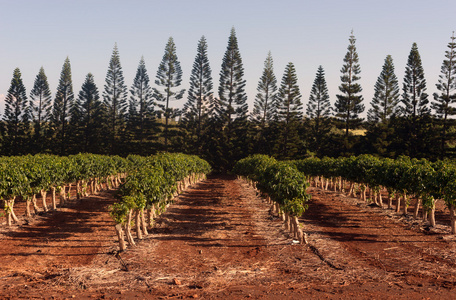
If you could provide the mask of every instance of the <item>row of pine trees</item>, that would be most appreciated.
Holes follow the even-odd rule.
[[[155,86],[151,85],[144,59],[140,60],[133,83],[129,90],[125,84],[117,44],[114,47],[101,97],[91,72],[87,75],[78,95],[73,92],[70,59],[65,59],[56,93],[53,100],[44,69],[40,69],[28,99],[19,68],[15,69],[7,96],[1,131],[1,154],[16,155],[31,153],[53,153],[62,155],[83,152],[125,155],[132,153],[147,155],[162,151],[177,151],[198,154],[222,169],[229,168],[237,160],[251,153],[265,153],[281,159],[301,158],[309,155],[330,156],[370,153],[393,157],[404,154],[416,157],[441,158],[451,155],[454,128],[451,116],[455,115],[456,89],[456,46],[454,33],[448,46],[437,86],[439,93],[434,94],[432,103],[426,91],[426,81],[417,45],[413,43],[407,64],[401,93],[392,58],[388,54],[375,86],[375,93],[365,121],[359,117],[365,109],[361,86],[359,82],[361,70],[355,44],[356,40],[352,31],[341,71],[341,82],[335,105],[331,105],[323,67],[318,68],[304,115],[304,110],[295,67],[291,62],[287,64],[280,85],[275,77],[272,54],[268,53],[251,113],[248,108],[243,65],[234,27],[230,34],[220,73],[218,97],[214,96],[212,73],[207,54],[208,46],[204,35],[198,42],[197,53],[192,69],[186,103],[181,110],[173,108],[172,102],[183,98],[185,90],[181,89],[182,73],[173,38],[169,38],[156,75]],[[364,134],[354,135],[352,129],[365,129]]]

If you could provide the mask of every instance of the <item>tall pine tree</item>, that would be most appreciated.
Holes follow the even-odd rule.
[[[24,144],[27,137],[26,136],[28,130],[29,114],[27,102],[26,90],[22,80],[20,69],[16,68],[13,73],[13,77],[11,81],[11,85],[5,98],[5,109],[3,119],[6,125],[6,135],[4,138],[4,146],[3,153],[7,155],[16,155],[25,154],[28,149],[24,149]]]
[[[161,114],[165,116],[164,139],[164,144],[165,150],[168,150],[169,130],[170,125],[169,120],[177,116],[176,112],[177,111],[170,107],[170,101],[174,100],[178,100],[182,98],[185,91],[185,88],[174,92],[173,88],[177,88],[181,85],[182,77],[182,70],[176,52],[176,47],[173,38],[170,37],[165,48],[165,52],[157,72],[155,83],[158,86],[163,88],[163,91],[160,91],[154,87],[154,97],[158,102],[161,109]]]
[[[380,122],[385,123],[389,118],[398,114],[399,112],[399,107],[398,105],[400,101],[399,96],[399,86],[397,78],[394,71],[394,66],[392,57],[389,54],[386,58],[380,74],[375,85],[375,89],[374,96],[371,102],[372,107],[368,112],[368,120],[371,122],[376,123]]]
[[[72,123],[76,126],[77,138],[77,148],[78,152],[94,153],[98,153],[102,152],[103,139],[102,132],[102,102],[101,102],[98,89],[96,85],[92,74],[88,73],[75,102],[74,108],[72,111]]]
[[[424,71],[418,49],[417,44],[413,43],[406,67],[403,86],[402,102],[404,106],[403,109],[403,115],[406,117],[410,117],[414,120],[419,117],[425,116],[430,114],[428,95],[426,92],[426,81],[424,75]]]
[[[323,67],[319,65],[314,82],[312,87],[307,106],[306,114],[311,119],[313,140],[314,144],[312,148],[318,151],[323,147],[323,138],[330,132],[330,127],[331,105]]]
[[[153,118],[154,109],[153,92],[149,82],[149,76],[148,74],[143,56],[139,63],[134,80],[133,84],[130,90],[129,121],[130,130],[133,130],[134,138],[139,146],[134,152],[145,155],[150,153],[150,147],[146,147],[147,141],[153,137],[154,117]]]
[[[116,44],[115,44],[109,64],[104,87],[103,98],[103,102],[105,109],[105,115],[106,121],[105,123],[107,135],[109,140],[108,145],[110,154],[120,154],[121,138],[124,128],[127,109],[127,88],[124,82],[124,78],[120,60],[119,52]]]
[[[441,69],[438,82],[436,86],[439,93],[433,93],[434,100],[431,106],[435,111],[436,116],[442,121],[442,127],[440,139],[440,157],[442,160],[445,155],[445,145],[448,138],[447,134],[449,125],[448,118],[456,113],[456,109],[454,105],[456,102],[456,45],[454,32],[448,45],[448,49],[445,53],[445,57]]]
[[[282,78],[281,85],[279,89],[277,105],[277,114],[278,124],[280,132],[280,136],[277,142],[276,154],[279,159],[290,159],[295,157],[300,148],[299,127],[303,117],[301,95],[297,81],[298,81],[295,68],[293,63],[289,62],[286,67]]]
[[[55,97],[51,119],[54,127],[55,135],[56,140],[59,147],[59,155],[65,155],[67,150],[66,148],[67,140],[68,123],[70,116],[70,111],[72,108],[74,101],[73,86],[72,82],[71,67],[69,58],[67,57],[62,68],[58,87],[57,88],[57,92]]]
[[[49,130],[49,122],[51,118],[52,102],[52,98],[46,74],[43,67],[41,67],[36,77],[33,88],[30,94],[30,112],[34,127],[34,132],[33,143],[36,153],[42,152],[44,149],[46,140],[48,139],[47,134]]]
[[[224,125],[226,125],[229,135],[232,128],[232,124],[235,119],[244,120],[247,118],[248,107],[247,102],[247,96],[245,92],[245,86],[246,82],[243,78],[244,74],[243,64],[238,45],[235,29],[232,27],[230,36],[229,36],[227,49],[224,55],[221,67],[218,93],[220,102],[219,113],[220,118]]]
[[[247,97],[245,90],[246,81],[243,79],[244,71],[242,60],[239,49],[235,29],[232,27],[228,42],[227,50],[224,55],[221,67],[218,92],[219,96],[219,102],[217,106],[218,112],[218,118],[222,129],[221,133],[222,135],[223,153],[218,154],[225,158],[227,162],[226,168],[231,168],[235,161],[244,156],[248,151],[249,146],[246,142],[247,138],[247,126],[246,128],[248,110]]]
[[[273,64],[273,59],[271,53],[269,51],[264,64],[263,73],[258,83],[256,97],[254,103],[254,107],[251,116],[251,120],[254,126],[251,127],[252,134],[254,142],[254,153],[263,153],[267,154],[271,152],[271,142],[270,144],[271,137],[270,126],[276,117],[277,87],[277,80],[274,73]]]
[[[206,124],[214,108],[214,104],[212,73],[207,54],[207,43],[204,36],[198,41],[197,52],[190,78],[190,88],[188,92],[188,99],[186,104],[184,105],[183,124],[190,137],[189,147],[194,150],[197,154],[201,155],[202,147],[202,140],[206,130],[205,124]]]
[[[342,94],[336,95],[337,99],[335,103],[335,107],[336,117],[345,123],[345,136],[348,137],[349,131],[350,129],[355,127],[360,123],[359,114],[364,111],[364,105],[362,104],[363,96],[358,94],[362,91],[361,85],[357,82],[360,78],[359,74],[361,71],[359,63],[359,58],[356,49],[355,42],[356,40],[352,32],[349,41],[348,50],[344,58],[344,64],[341,70],[341,84],[339,89]]]
[[[252,121],[260,125],[261,128],[264,128],[264,126],[272,121],[275,116],[276,103],[277,99],[277,80],[274,74],[273,63],[273,59],[270,51],[268,53],[267,57],[264,63],[263,73],[258,83],[257,90],[253,111],[251,115]]]

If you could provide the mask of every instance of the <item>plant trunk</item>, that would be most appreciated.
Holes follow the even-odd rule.
[[[81,191],[81,181],[79,180],[77,180],[76,185],[76,198],[77,200],[81,199],[82,192]]]
[[[134,240],[131,234],[131,226],[133,210],[130,209],[127,215],[127,220],[125,226],[125,234],[127,238],[127,240],[130,246],[134,246],[136,245]]]
[[[68,185],[67,200],[70,201],[71,199],[71,193],[72,183],[69,183]]]
[[[120,251],[124,251],[126,248],[126,244],[124,238],[124,232],[121,224],[117,224],[115,227],[119,242],[119,247]]]
[[[47,191],[43,190],[40,191],[40,192],[42,200],[43,208],[45,212],[48,212],[48,209],[46,199]]]
[[[51,188],[52,196],[52,208],[54,211],[57,210],[56,195],[56,188],[54,187]]]
[[[415,196],[416,200],[414,208],[414,219],[417,219],[418,217],[420,205],[420,201],[421,202],[419,197],[416,196],[416,198]]]
[[[408,214],[408,205],[407,196],[405,192],[403,195],[404,204],[403,209],[403,214],[406,215]]]
[[[144,209],[142,209],[140,210],[141,218],[141,222],[142,232],[144,236],[148,235],[147,227],[146,216],[145,218],[145,213]]]
[[[455,209],[454,205],[449,205],[450,218],[451,230],[451,234],[455,234],[456,232],[456,222],[455,213]]]
[[[8,226],[11,226],[13,221],[17,223],[19,222],[19,220],[15,214],[14,211],[14,205],[15,197],[11,198],[13,199],[5,200],[5,205],[7,217],[7,222]]]
[[[142,235],[141,224],[141,220],[140,211],[141,210],[137,209],[135,211],[135,227],[138,240],[140,240],[144,237]]]
[[[396,213],[399,213],[400,212],[401,198],[399,195],[399,193],[396,193],[395,197],[396,201]]]
[[[38,214],[39,210],[38,205],[37,207],[37,203],[36,194],[33,194],[32,198],[32,202],[35,214]]]
[[[436,226],[435,215],[435,211],[436,201],[438,200],[434,199],[432,205],[429,216],[429,220],[430,224],[431,227],[435,227]]]
[[[378,204],[382,209],[383,207],[383,202],[382,193],[381,195],[382,188],[380,188],[378,192]]]
[[[287,230],[288,232],[289,228],[289,214],[285,212],[284,214],[285,218],[284,222],[285,230]]]
[[[31,218],[31,211],[30,209],[31,199],[32,198],[28,197],[26,199],[26,217]]]
[[[63,207],[65,204],[65,186],[61,186],[59,191],[60,207]]]

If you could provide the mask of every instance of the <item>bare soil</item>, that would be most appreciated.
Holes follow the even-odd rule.
[[[118,247],[113,222],[109,216],[109,207],[115,200],[115,192],[105,192],[73,203],[68,207],[39,216],[8,229],[2,224],[0,228],[0,299],[132,299],[185,299],[189,298],[208,299],[342,299],[451,299],[455,297],[456,259],[455,241],[444,223],[431,230],[424,223],[337,193],[310,188],[312,199],[301,220],[304,232],[308,234],[309,245],[297,245],[283,227],[279,217],[270,214],[270,207],[244,182],[229,176],[212,176],[188,189],[159,217],[147,236],[135,246],[116,256]],[[16,213],[21,214],[20,202]]]

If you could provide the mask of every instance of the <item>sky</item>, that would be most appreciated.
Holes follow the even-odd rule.
[[[4,98],[10,86],[14,69],[19,67],[28,97],[40,67],[44,68],[54,96],[64,61],[68,56],[71,63],[74,94],[77,95],[88,72],[93,74],[101,96],[103,91],[108,66],[115,43],[117,43],[126,86],[131,87],[140,59],[144,56],[152,87],[169,37],[173,37],[183,73],[181,88],[187,89],[199,39],[204,35],[207,41],[215,94],[217,95],[220,69],[231,29],[235,28],[244,68],[249,109],[253,109],[258,82],[262,74],[267,54],[270,50],[274,61],[274,72],[280,84],[286,66],[290,61],[294,64],[305,110],[318,66],[322,65],[325,71],[331,103],[334,104],[340,83],[340,74],[352,30],[355,37],[361,72],[359,82],[363,89],[365,117],[374,93],[374,87],[387,54],[392,56],[396,74],[402,87],[405,68],[412,45],[416,41],[421,56],[429,95],[437,91],[435,87],[452,32],[456,30],[456,0],[381,0],[321,0],[317,1],[295,0],[272,1],[268,0],[132,0],[126,1],[107,0],[0,0],[0,118],[4,109]],[[183,99],[175,101],[170,105],[180,109],[186,101],[186,93]]]

